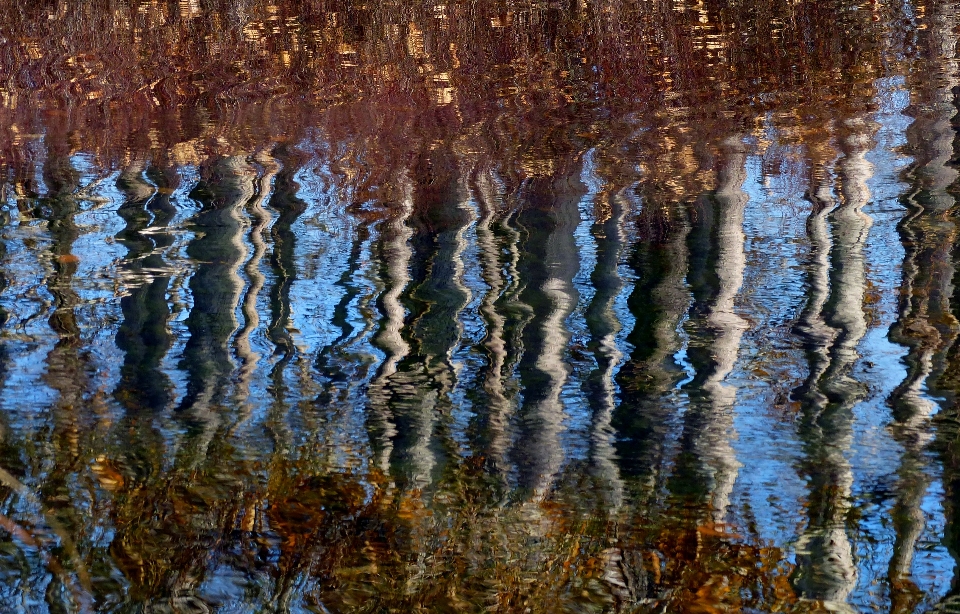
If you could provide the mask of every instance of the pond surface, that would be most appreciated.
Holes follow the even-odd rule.
[[[348,0],[0,0],[0,506],[0,612],[208,612],[960,612],[960,296],[956,287],[960,9],[954,1],[642,0],[353,2]]]

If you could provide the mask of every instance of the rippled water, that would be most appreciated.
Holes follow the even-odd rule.
[[[392,2],[364,4],[346,0],[0,0],[0,533],[0,612],[749,612],[960,611],[960,320],[956,274],[960,10],[954,1],[634,0]]]

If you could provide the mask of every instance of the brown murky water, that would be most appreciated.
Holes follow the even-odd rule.
[[[0,594],[1,612],[914,612],[960,612],[960,326],[956,285],[960,7],[955,2],[802,0],[353,2],[338,0],[0,0]]]

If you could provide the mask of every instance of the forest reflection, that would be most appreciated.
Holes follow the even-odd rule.
[[[581,612],[960,611],[960,424],[955,202],[958,9],[954,2],[765,0],[375,3],[317,0],[0,0],[0,505],[0,611],[33,612],[385,612],[396,611]]]

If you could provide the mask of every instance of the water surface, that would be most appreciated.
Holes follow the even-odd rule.
[[[357,3],[346,0],[0,0],[0,517],[0,612],[960,612],[960,387],[956,131],[960,10],[953,1],[616,0]]]

